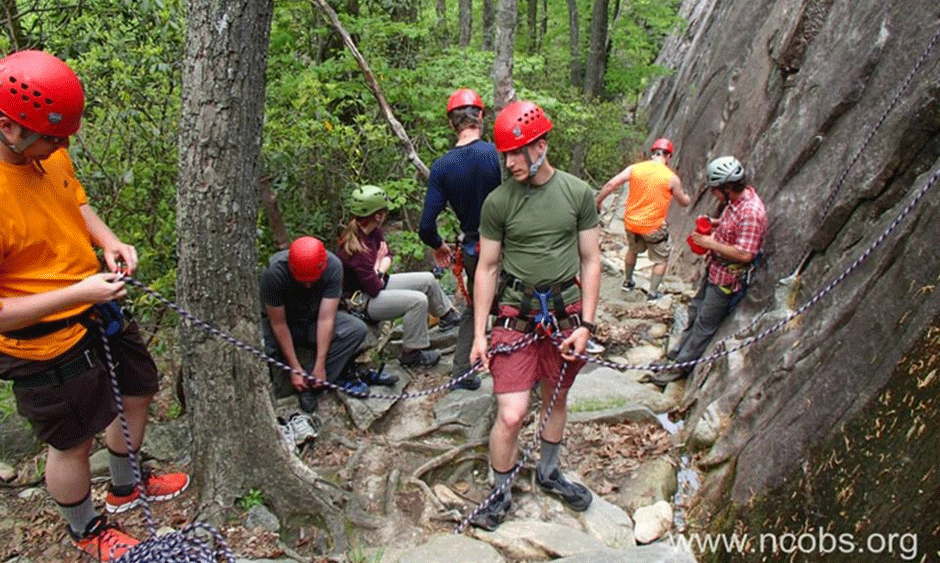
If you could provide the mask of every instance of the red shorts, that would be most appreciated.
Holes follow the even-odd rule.
[[[103,361],[99,360],[82,372],[71,375],[58,383],[34,385],[28,383],[40,373],[84,355],[86,350],[93,349],[92,353],[102,356],[98,345],[100,341],[97,336],[86,335],[79,343],[57,358],[45,361],[27,361],[4,355],[0,358],[0,377],[12,380],[19,414],[27,418],[40,440],[59,450],[68,450],[83,443],[108,426],[118,412],[109,373]],[[145,345],[135,322],[131,322],[126,329],[108,339],[122,396],[146,396],[154,394],[158,389],[159,378],[157,368]]]
[[[587,362],[579,359],[572,362],[565,362],[562,358],[557,346],[550,338],[541,337],[534,342],[512,353],[498,353],[490,358],[489,369],[494,381],[494,393],[507,393],[532,390],[539,381],[544,381],[554,388],[561,376],[561,389],[568,389],[573,385],[576,375]],[[490,346],[515,343],[532,335],[501,327],[494,327],[491,334]],[[499,308],[499,316],[517,316],[518,309],[502,304]],[[568,314],[581,312],[580,302],[566,307]],[[560,332],[561,339],[566,338],[574,329]],[[566,367],[562,375],[562,364]]]

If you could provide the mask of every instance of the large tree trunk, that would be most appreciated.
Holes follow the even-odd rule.
[[[439,36],[440,40],[440,45],[443,47],[447,47],[451,41],[447,29],[447,11],[446,0],[436,0],[436,13],[437,19],[436,28],[436,32]]]
[[[578,11],[577,0],[567,0],[569,20],[569,79],[572,86],[580,88],[583,84],[583,68],[580,41],[579,32],[579,15]]]
[[[482,49],[488,51],[494,49],[494,31],[495,13],[493,0],[483,0],[482,7]]]
[[[472,37],[472,0],[458,0],[459,32],[459,45],[464,48],[470,44]]]
[[[584,81],[584,97],[588,102],[598,96],[603,90],[606,55],[607,32],[608,26],[608,0],[594,0],[592,13],[590,41],[586,64],[586,69]]]
[[[498,0],[494,66],[494,102],[495,110],[498,111],[515,99],[516,95],[513,85],[513,67],[514,61],[513,54],[517,16],[518,0]]]
[[[182,76],[177,226],[179,233],[178,297],[182,308],[254,348],[260,339],[257,259],[255,243],[258,202],[258,173],[264,105],[264,83],[273,0],[188,0],[188,29]],[[181,324],[183,386],[193,433],[193,475],[199,486],[202,512],[215,515],[252,489],[259,489],[279,515],[316,514],[332,535],[337,549],[345,547],[342,523],[333,504],[319,488],[316,475],[288,450],[276,427],[266,370],[257,359],[197,326]]]

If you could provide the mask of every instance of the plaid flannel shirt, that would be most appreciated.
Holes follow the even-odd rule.
[[[717,241],[756,255],[761,249],[767,226],[766,210],[763,203],[752,187],[748,186],[738,200],[728,202],[719,220],[719,224],[714,234]],[[723,287],[732,292],[739,291],[741,287],[740,277],[749,264],[730,263],[713,251],[708,256],[708,279],[709,283]]]

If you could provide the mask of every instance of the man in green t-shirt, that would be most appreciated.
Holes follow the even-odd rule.
[[[497,149],[505,155],[506,167],[512,175],[486,198],[481,212],[479,261],[474,281],[474,340],[470,356],[471,365],[478,361],[492,373],[498,413],[490,436],[490,456],[496,486],[488,501],[471,519],[471,524],[492,531],[503,521],[511,503],[510,483],[518,458],[518,438],[529,404],[529,394],[537,383],[541,383],[542,410],[541,455],[535,478],[543,490],[557,496],[572,510],[585,511],[593,500],[590,490],[565,478],[557,461],[565,424],[567,394],[584,362],[572,354],[583,354],[591,332],[598,299],[600,279],[599,224],[592,189],[586,183],[552,166],[546,158],[547,138],[553,124],[536,104],[524,101],[509,104],[496,116],[494,138]],[[495,300],[497,315],[489,345],[510,344],[525,337],[536,330],[542,336],[520,350],[488,357],[487,318]],[[545,336],[544,325],[552,327]]]

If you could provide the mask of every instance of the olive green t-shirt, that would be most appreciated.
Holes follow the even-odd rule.
[[[580,274],[580,260],[578,233],[595,227],[599,222],[593,191],[587,183],[565,172],[556,169],[554,174],[545,184],[535,187],[520,183],[511,177],[505,181],[487,197],[482,207],[480,230],[481,235],[502,244],[501,265],[503,270],[528,284],[540,287],[566,282]],[[522,295],[508,286],[500,299],[501,303],[517,305]],[[565,304],[580,300],[580,289],[575,285],[564,292]]]

